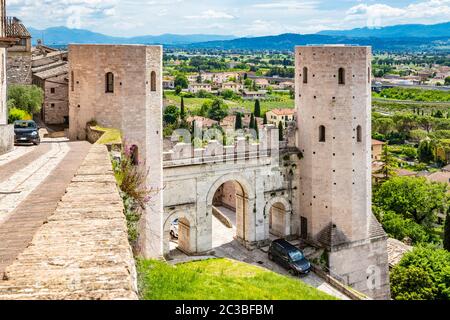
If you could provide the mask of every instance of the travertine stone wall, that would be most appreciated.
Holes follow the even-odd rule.
[[[77,299],[88,300],[137,299],[136,271],[132,251],[128,241],[128,236],[122,201],[117,188],[108,152],[105,146],[93,145],[84,162],[68,187],[67,192],[58,205],[56,211],[35,235],[30,245],[6,271],[0,282],[0,300],[29,300],[62,300],[73,300]]]
[[[14,145],[14,129],[13,125],[0,125],[0,155],[5,153],[11,151]]]
[[[162,210],[162,156],[163,152],[162,133],[162,47],[158,46],[126,45],[69,45],[69,110],[70,122],[69,135],[70,139],[86,139],[86,123],[94,118],[101,126],[120,129],[128,146],[134,145],[138,147],[139,161],[141,166],[148,174],[147,188],[154,190],[146,212],[142,219],[139,246],[141,253],[146,257],[162,257],[162,237],[163,231]],[[106,93],[106,75],[109,71],[114,74],[114,92]],[[152,73],[156,73],[153,78],[156,82],[152,91]]]

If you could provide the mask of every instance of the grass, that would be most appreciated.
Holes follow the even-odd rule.
[[[152,260],[138,260],[137,265],[141,298],[145,300],[336,300],[336,299],[298,280],[277,274],[259,267],[226,259],[211,259],[202,261],[192,262],[172,266],[164,262]]]
[[[105,128],[98,126],[94,126],[93,129],[95,130],[104,132],[104,133],[101,138],[97,141],[97,144],[105,144],[103,145],[110,144],[121,144],[122,142],[122,136],[120,130],[112,128]]]

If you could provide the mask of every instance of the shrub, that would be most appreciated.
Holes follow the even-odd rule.
[[[8,89],[8,104],[10,108],[16,108],[24,110],[30,114],[35,114],[40,112],[44,98],[44,94],[42,89],[34,85],[11,85]]]
[[[19,109],[15,108],[13,108],[9,110],[8,121],[8,123],[13,123],[18,120],[32,120],[32,116],[24,110]]]

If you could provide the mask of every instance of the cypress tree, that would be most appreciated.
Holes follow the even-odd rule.
[[[448,212],[446,216],[446,219],[444,229],[444,249],[445,249],[450,252],[450,212]]]
[[[284,130],[282,122],[280,120],[278,128],[279,130],[279,141],[284,141],[284,132],[283,132]]]
[[[251,116],[251,118],[249,126],[250,129],[255,129],[256,125],[255,127],[255,117],[253,113]]]
[[[263,124],[266,125],[268,124],[268,121],[266,113],[264,116]]]
[[[258,98],[255,102],[255,104],[254,113],[255,117],[261,117],[261,111],[260,102]]]
[[[180,116],[182,120],[184,120],[186,116],[185,110],[184,97],[181,97],[181,109]]]
[[[235,126],[235,130],[243,129],[242,128],[242,115],[241,113],[237,113],[236,115]]]

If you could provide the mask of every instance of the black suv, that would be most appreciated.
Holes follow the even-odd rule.
[[[24,143],[32,143],[36,145],[40,144],[40,141],[39,128],[35,122],[33,121],[15,121],[14,124],[15,139],[14,140],[15,144]]]
[[[271,261],[274,261],[285,268],[289,270],[292,275],[303,275],[308,274],[311,270],[311,266],[310,262],[306,259],[302,251],[297,248],[285,240],[280,239],[272,242],[270,246],[268,256]]]

